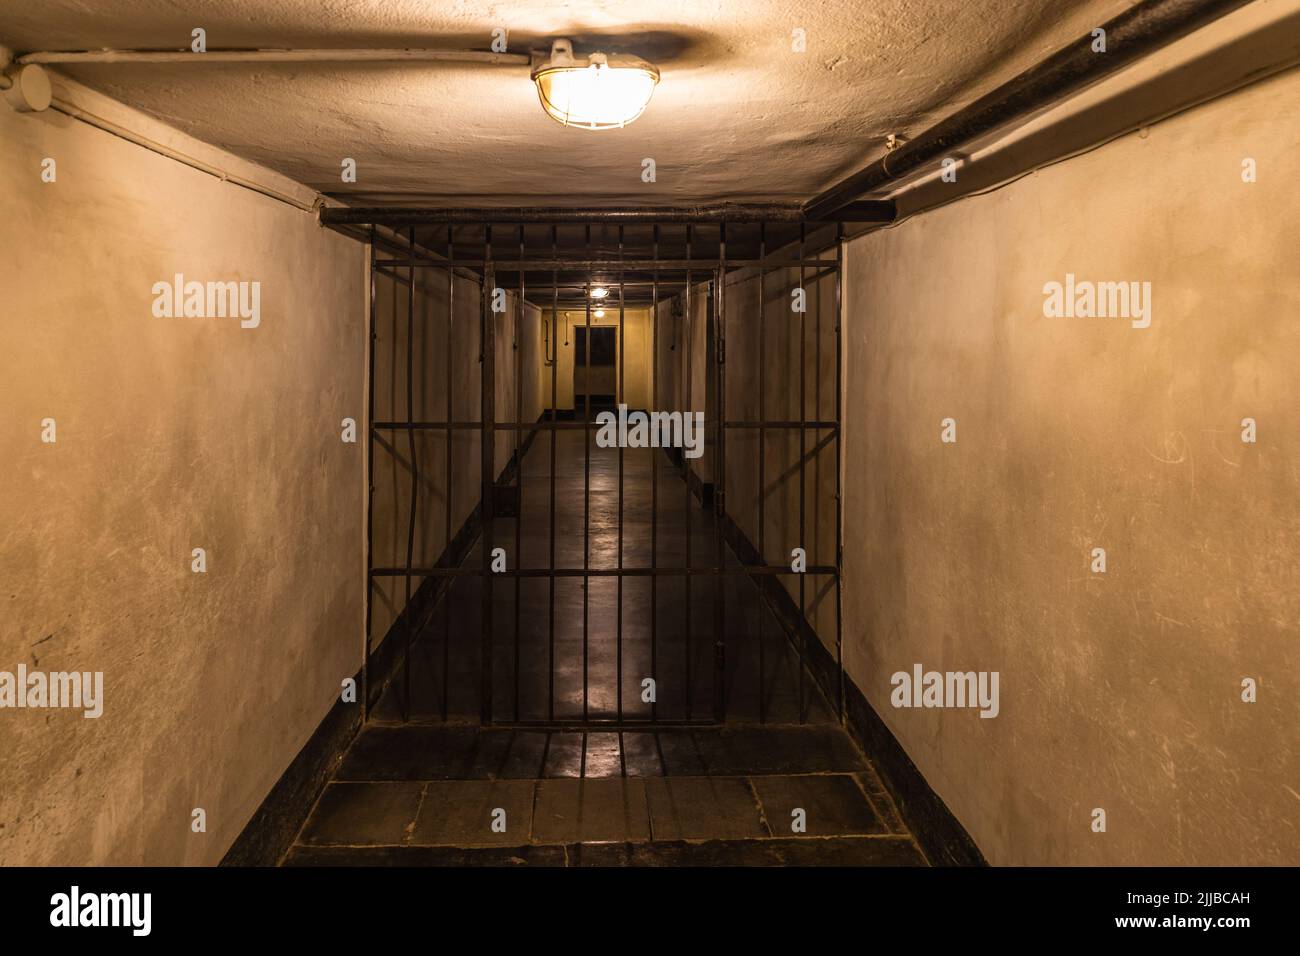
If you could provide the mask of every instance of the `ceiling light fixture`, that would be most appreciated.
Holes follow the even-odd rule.
[[[607,297],[609,293],[608,288],[597,286],[590,290],[590,298],[601,299]]]
[[[618,54],[593,53],[584,59],[575,59],[570,40],[558,39],[553,42],[550,58],[533,69],[532,75],[542,104],[548,115],[563,125],[595,130],[622,128],[639,117],[648,104],[660,77],[658,70],[649,63],[634,57]]]
[[[595,317],[599,318],[603,318],[605,315],[605,310],[597,308],[593,313]]]

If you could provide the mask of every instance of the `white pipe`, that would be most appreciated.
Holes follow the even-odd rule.
[[[186,51],[113,50],[32,52],[17,58],[19,64],[148,63],[340,62],[383,62],[416,61],[480,63],[503,65],[531,65],[530,55],[464,50],[417,49],[260,49],[256,50],[212,50],[201,53]]]
[[[68,102],[55,98],[52,103],[52,108],[68,116],[183,164],[227,182],[240,186],[307,212],[315,212],[315,207],[274,189],[233,174],[139,134],[135,133],[104,118],[83,110]]]

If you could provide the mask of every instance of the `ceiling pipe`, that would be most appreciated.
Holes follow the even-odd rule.
[[[384,62],[418,61],[423,62],[459,62],[527,66],[531,65],[531,55],[465,50],[426,49],[256,49],[252,50],[208,50],[202,53],[189,51],[114,50],[33,52],[17,57],[18,64],[107,64],[218,63]]]
[[[1145,0],[1104,24],[1105,52],[1093,52],[1096,35],[1089,33],[850,176],[813,197],[803,207],[808,220],[833,220],[839,210],[865,194],[877,190],[933,161],[949,156],[956,147],[1013,121],[1024,118],[1089,85],[1242,6],[1251,0]]]

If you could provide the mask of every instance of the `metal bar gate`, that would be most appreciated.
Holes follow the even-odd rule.
[[[758,719],[764,722],[772,649],[747,639],[742,615],[728,623],[728,589],[747,579],[764,595],[792,575],[799,583],[785,589],[798,611],[785,636],[797,660],[798,719],[808,712],[807,673],[817,631],[809,621],[808,575],[827,582],[815,595],[821,609],[833,588],[833,708],[842,717],[840,468],[842,231],[840,225],[706,215],[610,221],[595,211],[584,221],[465,222],[453,211],[404,212],[370,222],[368,454],[364,698],[368,717],[385,693],[396,696],[402,720],[411,718],[414,693],[438,698],[423,714],[449,720],[449,698],[477,682],[478,721],[526,726],[655,726],[721,722],[728,717],[729,677],[758,668]],[[593,355],[593,330],[614,328],[616,405],[628,406],[628,314],[644,316],[640,372],[651,412],[678,401],[682,415],[705,412],[704,455],[692,461],[676,449],[650,449],[648,536],[641,499],[630,502],[639,523],[630,561],[625,547],[627,442],[619,441],[613,488],[600,468],[600,501],[616,500],[614,554],[593,562]],[[582,440],[581,558],[573,544],[577,521],[557,511],[558,459]],[[394,458],[382,519],[376,512],[376,450]],[[615,692],[593,695],[592,664],[607,659],[612,641]],[[565,361],[574,370],[572,411],[562,399],[561,357],[572,333],[584,345]],[[684,485],[680,506],[665,499],[661,471],[670,454]],[[536,438],[550,457],[546,472],[527,474],[524,463]],[[732,376],[739,413],[728,413],[729,350],[745,357]],[[797,401],[776,402],[768,391],[780,375],[797,390]],[[613,578],[613,624],[592,589]],[[625,617],[642,637],[636,663],[625,652]],[[376,558],[376,523],[388,538],[396,562]],[[394,618],[385,640],[376,641],[376,605]],[[581,628],[575,635],[576,600],[557,593],[581,581]],[[473,459],[472,442],[478,441],[478,481],[456,479]],[[463,408],[473,384],[477,358],[478,418]],[[546,530],[545,548],[530,547],[524,525]],[[824,478],[821,454],[833,443],[833,483]],[[728,494],[748,499],[744,514],[728,514]],[[681,598],[680,616],[661,608],[669,591]],[[670,674],[676,693],[670,706],[657,691]],[[797,470],[797,516],[778,509],[793,494]],[[772,474],[774,448],[786,454],[782,475]],[[711,627],[694,612],[708,595]],[[564,669],[562,655],[579,654],[581,667]],[[692,545],[701,532],[713,535],[703,553]],[[477,501],[458,508],[458,501],[477,484]],[[729,648],[751,657],[728,665]],[[728,476],[729,447],[741,469]],[[833,389],[821,381],[833,359]],[[377,387],[389,405],[384,415],[377,408]],[[440,447],[443,461],[421,471]],[[439,536],[426,526],[437,518],[444,524]],[[443,380],[417,387],[417,375]],[[615,321],[592,324],[617,309]],[[524,385],[536,380],[527,405]]]

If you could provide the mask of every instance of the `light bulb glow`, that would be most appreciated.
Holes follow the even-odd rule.
[[[591,289],[590,292],[590,298],[602,299],[608,296],[609,292],[607,288],[598,286]]]
[[[647,107],[659,79],[659,72],[652,66],[637,59],[616,56],[612,58],[598,53],[590,55],[588,63],[575,60],[566,48],[554,54],[551,60],[532,73],[541,102],[548,115],[563,125],[595,130],[620,128],[637,119]]]

